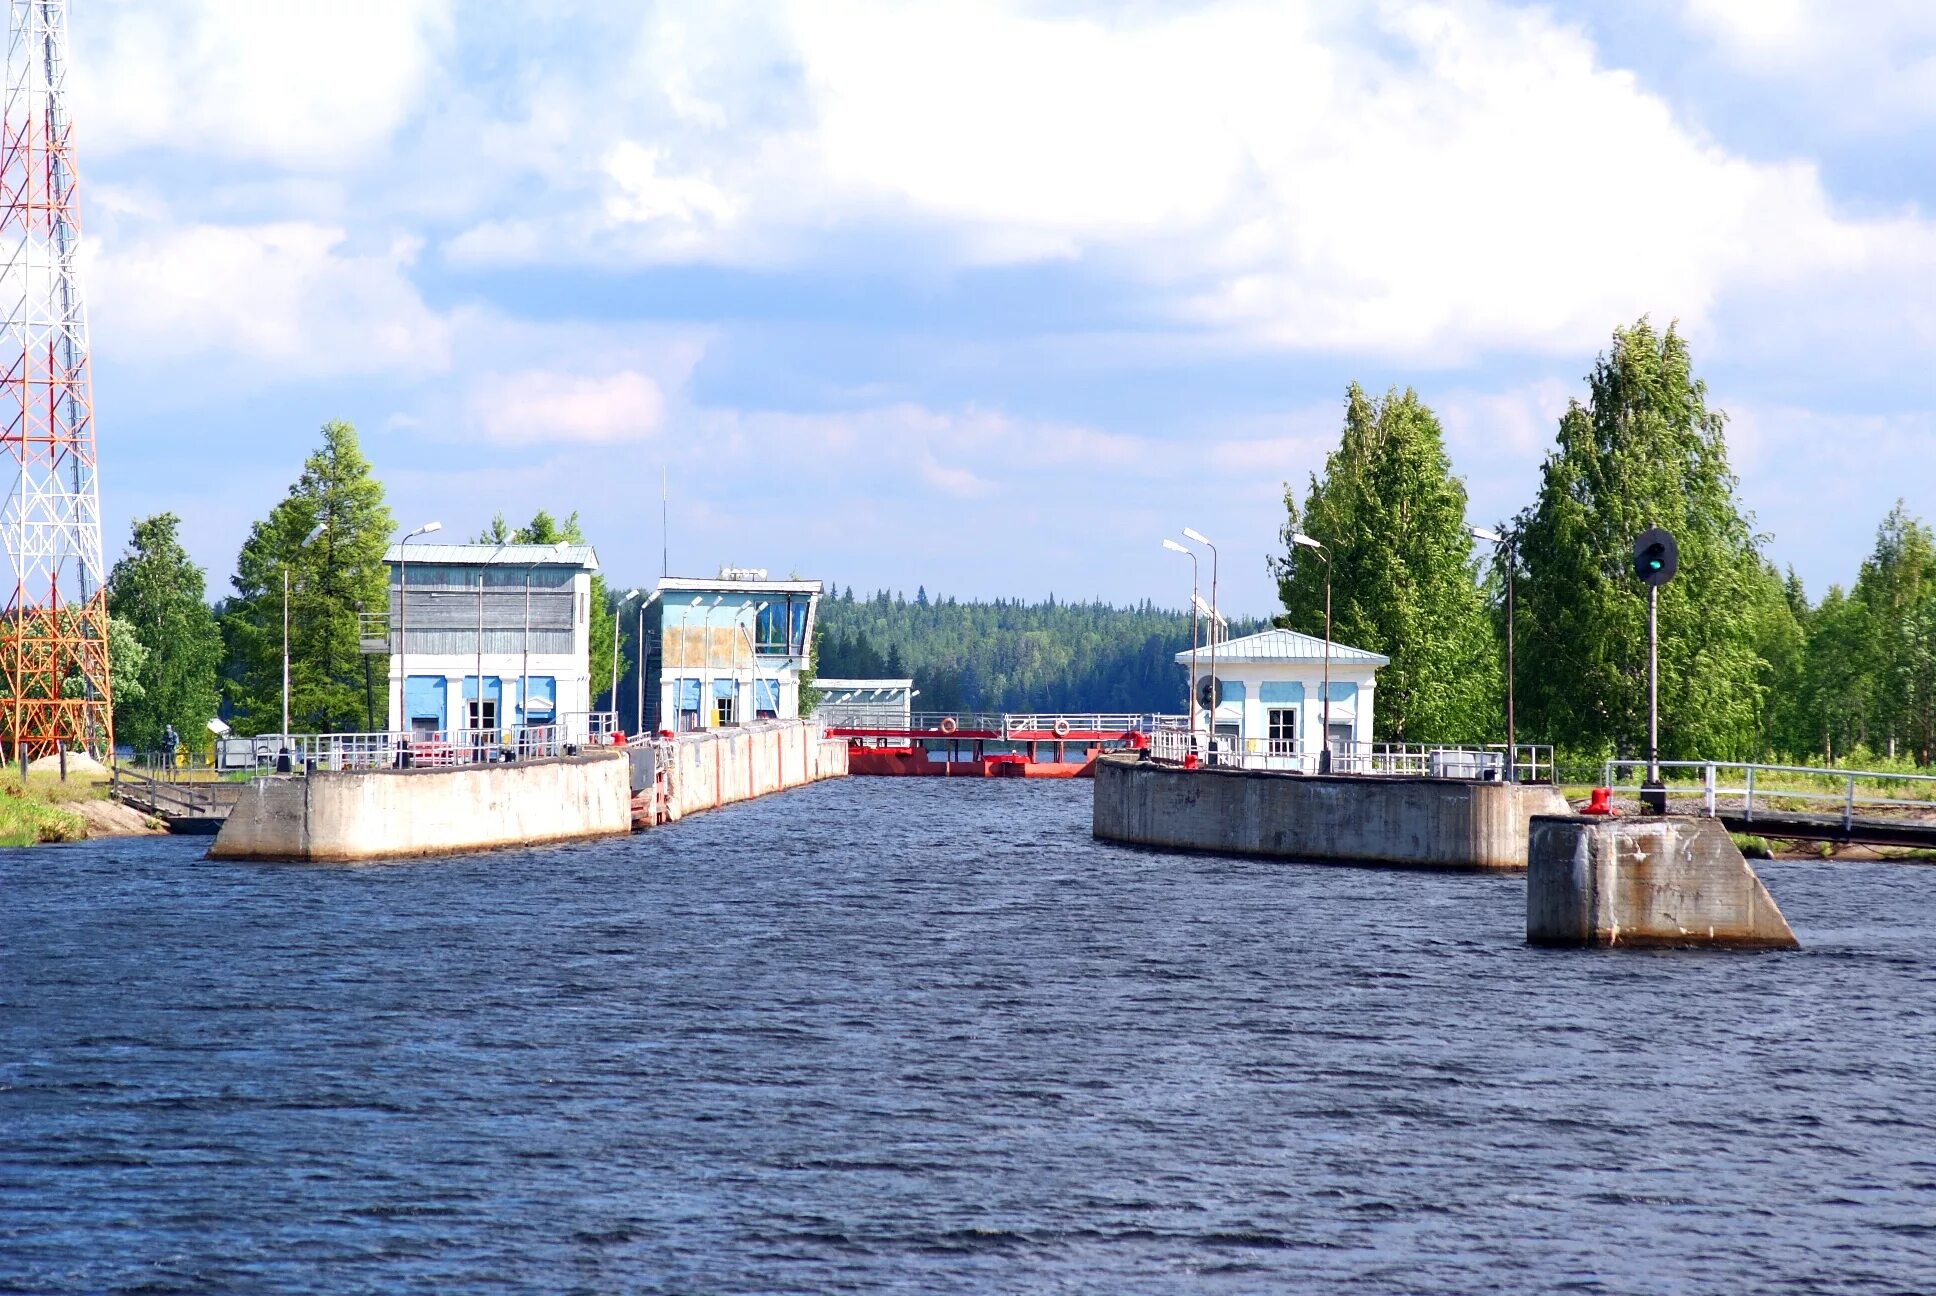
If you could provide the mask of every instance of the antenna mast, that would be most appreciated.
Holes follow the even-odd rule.
[[[67,104],[67,0],[8,0],[9,24],[0,156],[0,306],[5,320],[0,346],[0,486],[0,535],[14,576],[0,628],[0,731],[14,756],[37,756],[63,748],[109,753],[112,747],[107,615],[86,317],[75,260],[79,242],[75,157]]]

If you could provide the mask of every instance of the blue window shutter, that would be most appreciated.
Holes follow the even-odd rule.
[[[717,700],[730,699],[736,697],[737,687],[737,681],[730,679],[717,679],[713,679],[713,697]]]
[[[1241,681],[1222,680],[1221,685],[1221,691],[1220,702],[1243,702],[1246,697],[1246,687]]]
[[[1265,704],[1290,705],[1301,704],[1304,700],[1304,684],[1299,681],[1268,681],[1260,683],[1260,701]]]
[[[679,709],[683,711],[697,711],[700,706],[702,681],[696,678],[679,679]]]
[[[1330,686],[1329,699],[1334,702],[1342,702],[1355,701],[1358,686],[1354,683],[1334,682]]]
[[[769,710],[777,713],[779,708],[779,682],[774,679],[758,679],[755,686],[756,699],[755,710]]]

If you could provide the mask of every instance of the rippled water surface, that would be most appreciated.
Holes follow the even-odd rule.
[[[1087,785],[859,780],[811,788],[611,843],[362,868],[232,866],[201,861],[197,843],[162,840],[0,853],[0,1289],[36,1291],[467,1292],[1936,1291],[1936,869],[1910,865],[1778,864],[1761,870],[1807,948],[1800,954],[1582,953],[1525,948],[1522,881],[1125,851],[1089,839]]]

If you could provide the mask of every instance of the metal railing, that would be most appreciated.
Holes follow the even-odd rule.
[[[611,744],[618,732],[615,712],[569,714],[555,724],[525,726],[502,730],[469,730],[270,735],[224,740],[225,769],[269,773],[347,772],[405,768],[450,767],[542,758],[570,754],[579,748]]]
[[[1160,716],[1150,713],[1037,713],[1004,715],[1003,733],[1010,734],[1021,732],[1036,733],[1054,733],[1059,725],[1066,726],[1066,732],[1109,733],[1154,733],[1162,722],[1173,720],[1182,723],[1183,717]]]
[[[1753,821],[1759,800],[1764,815],[1790,808],[1780,803],[1802,803],[1802,813],[1816,806],[1839,809],[1843,829],[1852,828],[1859,817],[1857,808],[1936,811],[1936,775],[1927,775],[1738,762],[1688,761],[1658,761],[1667,792],[1700,796],[1704,814],[1711,817],[1738,804],[1743,820]],[[1609,759],[1603,768],[1604,786],[1614,787],[1618,773],[1630,772],[1643,779],[1649,763],[1636,759]],[[1888,795],[1888,789],[1899,789],[1903,795]]]
[[[1331,773],[1500,780],[1504,776],[1509,757],[1505,744],[1466,745],[1341,742],[1331,744]],[[1215,739],[1200,731],[1193,735],[1178,725],[1161,727],[1151,736],[1151,758],[1180,765],[1192,750],[1199,765],[1300,774],[1321,773],[1322,751],[1286,741]],[[1519,744],[1512,749],[1511,764],[1515,781],[1533,783],[1551,781],[1554,767],[1551,747],[1543,744]]]

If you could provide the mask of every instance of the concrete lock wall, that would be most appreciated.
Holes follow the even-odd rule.
[[[631,831],[628,763],[622,751],[607,749],[576,756],[517,763],[259,778],[248,785],[214,841],[208,857],[218,859],[348,861],[439,854],[504,846],[563,841]]]
[[[822,738],[818,725],[802,721],[775,721],[745,727],[679,735],[674,744],[669,819],[830,778],[847,776],[848,766],[846,740]]]
[[[1123,755],[1107,755],[1096,763],[1092,826],[1096,838],[1142,845],[1323,862],[1378,863],[1417,867],[1512,870],[1526,867],[1529,822],[1536,815],[1569,814],[1568,805],[1555,787],[1453,779],[1368,775],[1317,776],[1214,768],[1187,770]]]
[[[1572,946],[1798,948],[1798,942],[1770,895],[1718,820],[1697,818],[1568,818],[1535,818],[1530,826],[1527,898],[1527,939],[1530,944]]]

